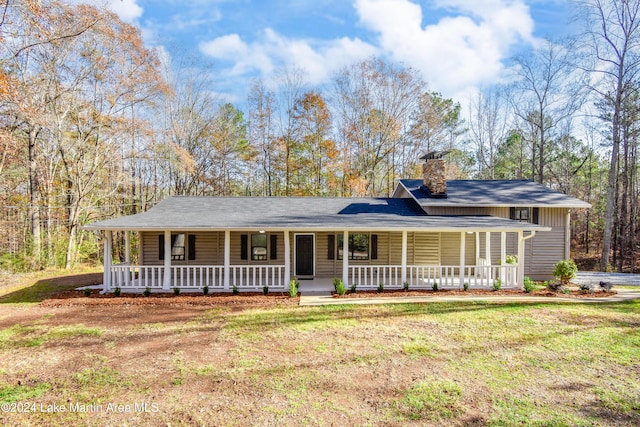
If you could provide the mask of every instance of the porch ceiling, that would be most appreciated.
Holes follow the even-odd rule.
[[[177,231],[248,230],[282,231],[287,230],[321,231],[328,230],[371,231],[503,231],[511,232],[524,231],[550,231],[548,227],[489,216],[428,216],[412,199],[374,198],[312,198],[214,197],[169,197],[147,212],[93,223],[82,228],[89,230],[172,230]]]

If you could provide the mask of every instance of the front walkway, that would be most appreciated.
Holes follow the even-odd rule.
[[[635,300],[640,300],[640,290],[618,289],[617,295],[606,297],[572,298],[562,297],[507,296],[500,296],[492,297],[472,295],[468,296],[423,296],[381,297],[373,296],[370,298],[340,298],[324,295],[301,295],[299,306],[342,305],[393,304],[402,303],[454,302],[463,302],[480,301],[494,303],[554,303],[558,302],[577,303],[602,303],[619,302]]]

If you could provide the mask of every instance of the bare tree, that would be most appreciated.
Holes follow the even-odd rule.
[[[588,70],[600,77],[592,87],[593,92],[599,97],[605,110],[602,115],[608,124],[611,143],[611,158],[607,190],[608,195],[605,212],[605,222],[600,263],[600,269],[605,270],[609,264],[612,246],[612,237],[614,229],[614,218],[619,170],[621,142],[623,142],[625,106],[638,90],[636,83],[640,72],[640,0],[582,0],[578,3],[587,28],[585,37],[589,43],[587,47],[597,61]]]
[[[489,89],[491,90],[478,91],[475,99],[470,103],[469,120],[470,139],[475,148],[475,152],[478,165],[478,177],[493,179],[495,178],[495,167],[497,159],[499,145],[507,136],[508,113],[504,98],[498,89]]]
[[[549,146],[553,140],[569,133],[573,116],[582,105],[584,83],[582,75],[576,71],[572,59],[572,49],[570,44],[559,44],[547,39],[542,46],[514,58],[516,77],[511,102],[515,113],[529,130],[525,135],[531,146],[531,164],[533,179],[540,183],[545,183]]]

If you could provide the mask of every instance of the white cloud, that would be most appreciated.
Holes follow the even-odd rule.
[[[109,0],[107,4],[108,8],[119,16],[123,21],[128,23],[132,23],[142,16],[143,12],[143,8],[137,4],[137,0]]]
[[[229,62],[234,64],[229,73],[236,76],[258,72],[264,77],[268,77],[276,70],[281,67],[298,67],[304,69],[311,84],[318,84],[326,81],[334,71],[359,59],[363,59],[376,53],[376,48],[358,39],[343,38],[325,41],[288,38],[267,27],[256,42],[248,43],[242,40],[238,34],[231,34],[222,36],[200,45],[200,50],[207,55],[215,59]]]
[[[434,7],[452,12],[450,16],[444,16],[433,24],[422,26],[424,12],[420,6],[408,0],[356,0],[355,6],[362,25],[377,33],[382,51],[393,59],[414,67],[421,72],[431,87],[450,96],[466,94],[472,87],[498,80],[504,71],[503,62],[508,55],[510,47],[522,41],[532,41],[533,22],[527,6],[520,0],[436,0]]]

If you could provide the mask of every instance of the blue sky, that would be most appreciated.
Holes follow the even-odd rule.
[[[328,84],[334,71],[374,55],[412,67],[420,72],[430,89],[462,102],[476,89],[503,81],[508,74],[509,58],[514,54],[535,44],[543,36],[559,37],[570,31],[570,0],[235,0],[107,0],[108,4],[123,20],[139,26],[147,44],[161,49],[167,55],[174,58],[186,53],[200,63],[212,65],[216,88],[211,88],[233,102],[242,103],[252,78],[262,78],[268,82],[276,72],[284,67],[299,67],[306,71],[309,82],[316,87]]]

